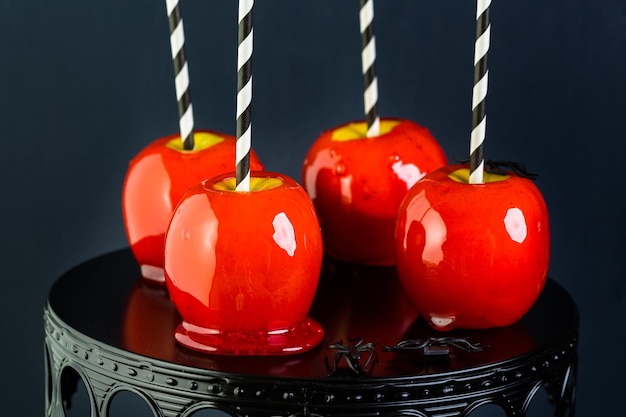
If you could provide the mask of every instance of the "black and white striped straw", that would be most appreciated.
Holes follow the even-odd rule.
[[[179,116],[179,125],[181,137],[183,141],[183,149],[188,150],[194,150],[194,140],[193,136],[194,122],[192,105],[190,95],[189,84],[190,84],[188,67],[184,48],[185,40],[183,23],[178,0],[166,0],[166,4],[170,30],[170,39],[171,53],[174,65],[176,94],[178,102]]]
[[[236,154],[236,191],[250,191],[250,162],[251,140],[251,116],[252,84],[251,61],[253,50],[253,31],[252,22],[253,0],[239,0],[238,25],[238,46],[237,69],[238,73],[237,82],[237,111]]]
[[[380,119],[378,113],[378,89],[377,78],[375,69],[376,53],[376,46],[374,32],[374,0],[360,0],[360,29],[362,41],[362,70],[365,84],[364,97],[364,108],[367,121],[367,137],[373,137],[380,135]]]
[[[488,86],[488,66],[487,57],[490,45],[490,8],[491,0],[477,0],[476,23],[477,21],[476,37],[474,55],[474,83],[472,101],[472,128],[470,144],[470,169],[469,184],[479,184],[483,183],[484,162],[483,149],[484,141],[486,133],[486,114],[485,109]]]

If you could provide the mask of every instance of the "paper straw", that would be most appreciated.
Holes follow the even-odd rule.
[[[250,191],[250,161],[251,139],[251,116],[252,84],[251,61],[253,50],[253,35],[252,18],[253,0],[239,0],[238,27],[238,47],[237,68],[238,72],[237,85],[237,111],[236,154],[236,191]]]
[[[378,88],[375,68],[376,54],[376,48],[374,32],[374,0],[360,0],[360,29],[362,40],[362,70],[365,82],[364,101],[364,108],[367,121],[367,137],[379,136],[380,132],[380,120],[377,107],[378,95]]]
[[[486,131],[486,117],[485,108],[488,85],[488,73],[487,56],[490,45],[490,8],[491,0],[477,0],[476,20],[477,24],[474,57],[474,82],[472,102],[472,128],[470,144],[470,172],[469,183],[474,184],[479,184],[483,183],[484,160],[483,151],[483,147]]]
[[[193,136],[194,120],[189,88],[190,83],[189,78],[188,67],[184,47],[185,40],[183,22],[180,12],[179,4],[179,0],[166,0],[167,13],[169,21],[171,53],[174,65],[176,94],[178,102],[179,116],[179,125],[181,137],[183,141],[183,149],[188,150],[194,150],[194,140]]]

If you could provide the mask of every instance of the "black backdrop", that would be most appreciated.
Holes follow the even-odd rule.
[[[0,409],[7,415],[42,415],[44,392],[42,307],[49,287],[63,271],[92,257],[127,245],[119,201],[127,163],[146,143],[177,130],[177,115],[164,0],[63,0],[1,0],[0,5],[0,168],[2,181],[0,307],[2,376],[0,380]],[[573,295],[582,314],[577,412],[581,415],[619,415],[622,372],[626,371],[620,336],[624,330],[626,280],[621,266],[626,230],[623,218],[624,171],[621,159],[626,153],[626,2],[614,0],[494,1],[492,5],[492,37],[486,154],[488,158],[520,160],[540,176],[537,182],[546,199],[551,215],[552,251],[550,274]],[[297,179],[306,149],[321,130],[362,117],[362,107],[357,0],[258,0],[255,6],[253,144],[268,169],[283,172]],[[409,118],[430,128],[451,158],[465,158],[469,140],[475,3],[471,1],[380,0],[375,4],[381,114]],[[236,2],[232,0],[182,1],[197,127],[235,133]]]

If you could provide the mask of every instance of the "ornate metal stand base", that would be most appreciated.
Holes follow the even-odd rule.
[[[311,313],[324,327],[331,338],[324,348],[290,358],[238,358],[204,355],[176,346],[172,336],[178,317],[161,289],[150,288],[130,279],[137,271],[127,250],[98,258],[67,273],[52,288],[44,313],[47,380],[47,416],[66,416],[64,407],[73,391],[67,387],[81,379],[87,389],[92,417],[117,417],[110,413],[111,400],[119,392],[129,391],[142,399],[156,417],[190,416],[202,409],[218,410],[230,416],[408,416],[425,417],[466,416],[484,404],[497,404],[510,417],[526,415],[532,399],[540,389],[545,388],[557,416],[573,416],[576,380],[578,316],[574,303],[562,288],[550,281],[538,303],[517,328],[469,332],[463,337],[485,348],[476,352],[439,340],[443,334],[430,334],[418,321],[403,327],[402,338],[397,340],[392,323],[370,322],[367,331],[346,323],[361,307],[378,308],[368,303],[373,299],[384,300],[380,292],[369,299],[360,297],[346,313],[324,312],[336,306],[328,299],[339,296],[349,302],[350,288],[337,288],[339,275],[350,281],[355,275],[359,282],[390,271],[380,268],[354,275],[354,266],[326,263],[325,275],[332,281],[320,286],[319,300]],[[135,339],[127,332],[138,304],[144,320],[158,320],[167,333],[150,336],[151,331]],[[91,281],[104,277],[108,277],[107,289],[93,294]],[[363,339],[352,339],[351,330],[367,333]],[[408,346],[428,347],[428,350],[404,349]],[[430,341],[430,346],[422,346],[415,340]],[[349,356],[350,352],[363,352],[360,356]],[[390,318],[397,313],[386,311]],[[379,282],[391,283],[387,277]]]

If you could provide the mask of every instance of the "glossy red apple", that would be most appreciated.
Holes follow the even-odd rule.
[[[317,288],[323,255],[321,230],[311,202],[304,190],[289,177],[274,173],[252,172],[250,192],[235,191],[235,180],[232,175],[219,176],[205,181],[189,190],[182,199],[174,214],[166,236],[165,251],[165,269],[167,289],[183,320],[175,334],[176,340],[188,348],[208,353],[250,355],[279,355],[297,353],[311,349],[322,340],[323,330],[319,324],[307,316]]]
[[[350,262],[379,265],[394,265],[393,243],[394,229],[398,207],[409,188],[425,175],[447,163],[444,152],[427,129],[408,120],[392,119],[382,119],[381,124],[381,135],[367,139],[365,122],[354,122],[324,132],[313,144],[305,158],[302,171],[302,181],[315,206],[322,228],[325,253],[336,259]]]
[[[465,165],[446,166],[426,176],[410,190],[401,205],[397,221],[395,246],[398,272],[403,286],[420,313],[434,329],[443,330],[455,328],[486,328],[510,325],[522,317],[533,305],[543,288],[549,265],[549,223],[547,207],[540,192],[533,182],[512,172],[505,175],[485,174],[485,184],[468,184],[469,170]]]
[[[126,232],[132,250],[140,266],[144,278],[158,282],[164,283],[163,268],[163,258],[165,233],[174,209],[182,196],[189,188],[205,179],[234,170],[236,139],[232,136],[205,130],[195,132],[194,137],[196,148],[191,151],[183,150],[180,135],[173,135],[156,140],[143,149],[130,163],[123,188],[122,205]],[[250,165],[252,170],[260,170],[264,168],[256,155],[252,153]]]

